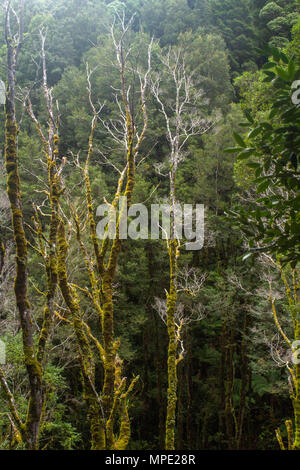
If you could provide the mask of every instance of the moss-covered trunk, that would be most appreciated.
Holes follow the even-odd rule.
[[[88,410],[88,415],[90,424],[91,440],[91,446],[92,450],[102,450],[106,448],[105,427],[104,418],[102,414],[102,406],[95,389],[95,370],[94,359],[83,320],[78,298],[75,291],[68,281],[66,267],[67,247],[64,224],[61,220],[58,230],[58,269],[59,283],[62,294],[66,304],[71,314],[79,352],[79,356],[81,368],[83,387],[83,394]]]
[[[21,198],[17,141],[18,131],[15,108],[15,79],[17,58],[22,41],[22,1],[19,22],[19,30],[17,47],[13,42],[10,26],[10,3],[6,6],[5,31],[7,50],[7,90],[5,108],[5,163],[7,174],[7,192],[10,204],[12,224],[14,236],[16,255],[16,273],[14,287],[17,306],[19,313],[23,342],[24,360],[28,375],[30,388],[30,395],[26,423],[19,430],[24,442],[29,449],[38,449],[40,423],[43,407],[43,390],[41,365],[36,357],[34,346],[33,328],[27,291],[27,242],[25,234]]]
[[[104,412],[106,416],[109,416],[112,408],[114,393],[115,371],[115,363],[116,353],[114,345],[114,325],[112,293],[112,281],[111,276],[106,272],[103,277],[102,284],[103,311],[102,322],[102,326],[103,344],[105,352],[104,369],[104,375],[103,396],[102,394]]]
[[[174,450],[175,448],[176,407],[177,399],[177,346],[176,335],[175,316],[177,296],[176,281],[177,265],[176,261],[177,241],[174,240],[169,243],[170,280],[170,290],[167,297],[167,328],[169,341],[168,350],[168,380],[167,403],[166,428],[166,437],[165,446],[166,450]]]
[[[21,201],[20,183],[18,165],[17,142],[17,126],[11,88],[14,84],[10,83],[8,87],[6,106],[5,141],[5,164],[7,172],[7,191],[10,203],[13,230],[14,234],[16,253],[16,273],[14,286],[16,301],[19,313],[22,332],[23,343],[24,359],[28,374],[30,386],[30,395],[28,412],[25,431],[24,429],[21,435],[29,449],[37,449],[38,445],[39,432],[43,403],[42,371],[39,363],[35,355],[33,333],[33,329],[27,292],[27,241],[25,235],[23,224],[23,215]]]
[[[294,409],[295,427],[295,437],[293,447],[294,450],[300,450],[300,364],[296,364],[295,369],[296,373],[296,377],[295,390],[293,404]],[[300,321],[297,321],[295,331],[295,341],[300,341]],[[297,361],[299,360],[297,357]]]

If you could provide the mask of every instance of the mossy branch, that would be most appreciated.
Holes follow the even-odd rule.
[[[13,421],[15,425],[20,433],[24,441],[25,443],[26,441],[26,433],[25,426],[21,419],[17,410],[13,395],[10,390],[8,385],[3,371],[1,367],[0,369],[0,380],[2,388],[3,391],[9,406],[10,411],[13,418]]]

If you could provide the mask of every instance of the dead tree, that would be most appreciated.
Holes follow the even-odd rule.
[[[142,126],[139,132],[136,122],[136,115],[132,106],[131,87],[126,78],[130,61],[130,47],[126,49],[125,40],[133,18],[126,24],[124,16],[117,16],[119,31],[113,23],[111,33],[120,75],[120,98],[116,97],[116,101],[119,107],[120,119],[117,125],[111,122],[107,123],[100,119],[105,128],[117,143],[122,144],[126,154],[126,162],[124,168],[120,170],[117,188],[111,207],[116,210],[122,195],[123,197],[120,210],[117,217],[114,237],[112,241],[106,236],[100,244],[97,236],[89,174],[89,162],[93,149],[93,134],[99,116],[91,98],[91,89],[89,84],[89,93],[90,103],[94,114],[89,142],[89,150],[86,164],[82,169],[85,183],[90,232],[96,263],[96,271],[92,266],[81,240],[80,224],[76,221],[77,235],[90,277],[93,301],[101,323],[103,344],[97,342],[104,371],[104,381],[101,395],[100,406],[95,417],[98,422],[97,427],[98,431],[92,443],[92,449],[116,449],[121,450],[126,448],[130,437],[130,422],[128,414],[127,398],[138,378],[134,378],[126,388],[126,378],[122,378],[122,362],[118,356],[119,342],[114,335],[114,316],[113,287],[119,255],[122,244],[120,229],[121,222],[131,203],[135,181],[135,173],[138,155],[147,127],[146,94],[151,66],[151,58],[152,40],[148,48],[148,67],[145,73],[136,69],[139,82],[139,107],[138,112],[142,114]],[[114,436],[114,429],[118,418],[120,421],[119,436]],[[110,228],[108,223],[107,234]]]
[[[273,287],[272,277],[269,275],[267,278],[269,286],[269,301],[271,306],[273,319],[278,333],[278,337],[283,340],[284,348],[280,344],[280,340],[275,347],[273,341],[270,342],[271,356],[279,366],[287,368],[289,375],[288,379],[289,383],[290,397],[292,401],[294,413],[294,425],[292,420],[285,420],[288,439],[287,449],[292,450],[300,450],[300,360],[299,356],[300,336],[300,330],[299,313],[300,309],[299,288],[299,267],[282,266],[279,258],[275,261],[271,256],[264,254],[261,258],[265,266],[268,266],[269,272],[273,269],[280,273],[281,280],[284,287],[284,292],[287,303],[287,308],[292,326],[292,330],[293,338],[290,337],[282,326],[276,302],[276,296]],[[283,442],[279,427],[275,432],[280,447],[283,451],[285,447]],[[285,353],[288,348],[288,354]]]
[[[23,39],[23,0],[19,1],[19,14],[14,10],[10,0],[5,3],[5,37],[7,48],[7,88],[5,108],[5,164],[7,172],[7,191],[9,200],[16,255],[16,274],[14,284],[15,297],[19,315],[23,341],[24,362],[26,367],[29,381],[29,399],[27,416],[24,422],[20,416],[16,408],[13,395],[5,378],[4,371],[0,369],[0,381],[10,409],[10,414],[9,418],[13,426],[18,432],[23,442],[28,449],[38,449],[39,434],[45,397],[43,379],[43,363],[46,343],[48,338],[51,320],[51,313],[49,309],[51,302],[52,292],[49,291],[48,306],[44,309],[43,322],[36,347],[34,343],[34,330],[28,293],[28,268],[27,264],[28,256],[28,242],[24,229],[25,223],[22,209],[21,194],[21,187],[19,173],[18,146],[17,140],[18,134],[18,127],[16,118],[15,99],[16,71],[17,62]],[[11,18],[12,14],[19,30],[14,34]]]
[[[164,119],[166,127],[166,135],[169,145],[168,163],[167,161],[170,188],[169,193],[170,215],[171,221],[170,236],[167,240],[167,247],[169,256],[170,278],[169,290],[166,295],[167,299],[166,310],[166,321],[169,339],[168,356],[168,398],[166,424],[166,450],[174,450],[175,446],[176,410],[177,396],[177,364],[182,359],[182,355],[177,356],[178,340],[178,328],[176,320],[178,289],[178,260],[180,255],[181,245],[176,229],[176,176],[179,163],[186,158],[186,144],[191,137],[205,133],[212,125],[196,108],[202,101],[202,92],[196,89],[192,80],[192,74],[187,73],[183,52],[176,48],[170,48],[166,54],[161,54],[163,72],[152,79],[152,91]],[[167,87],[163,88],[164,82]]]
[[[102,105],[94,105],[92,98],[91,73],[87,65],[87,88],[89,100],[93,115],[88,144],[88,151],[85,165],[81,165],[78,158],[76,164],[82,173],[85,190],[85,205],[88,220],[83,220],[70,200],[70,217],[64,215],[59,204],[59,196],[63,190],[60,178],[62,167],[57,169],[59,149],[52,151],[50,135],[48,141],[44,138],[41,127],[34,115],[30,101],[28,105],[29,112],[35,123],[42,141],[49,147],[45,152],[54,176],[49,178],[50,196],[50,205],[53,200],[55,218],[53,233],[57,234],[57,249],[53,251],[53,266],[62,295],[69,314],[66,319],[74,329],[79,356],[83,387],[83,396],[87,406],[91,436],[91,446],[92,450],[111,449],[122,450],[127,447],[130,436],[130,421],[128,413],[128,398],[138,378],[136,376],[128,385],[126,379],[122,374],[122,362],[118,355],[119,341],[114,335],[114,316],[113,287],[122,241],[120,234],[121,221],[131,203],[135,179],[135,171],[138,154],[147,129],[146,95],[150,71],[152,41],[148,48],[148,67],[146,71],[135,70],[139,83],[139,100],[138,111],[142,116],[141,128],[139,133],[136,115],[132,105],[131,85],[127,83],[130,49],[125,47],[125,39],[132,21],[126,24],[124,16],[117,17],[110,31],[116,55],[120,78],[120,89],[116,101],[119,108],[120,118],[117,124],[103,121],[101,117]],[[90,160],[94,150],[94,133],[99,120],[116,142],[121,143],[126,153],[126,161],[123,169],[119,171],[119,179],[111,207],[116,209],[121,199],[122,203],[117,219],[115,235],[112,241],[107,237],[100,241],[97,234],[93,200],[89,172]],[[89,280],[89,288],[75,284],[70,279],[68,271],[68,241],[66,233],[71,226],[74,230]],[[98,335],[94,335],[84,317],[84,312],[81,305],[80,295],[87,296],[100,321],[101,329]],[[49,115],[49,129],[52,129],[53,117],[51,94],[47,87],[44,39],[42,34],[42,53],[43,61],[44,93]],[[104,375],[102,390],[97,390],[95,369],[98,361],[102,364]],[[89,229],[89,241],[94,253],[90,253],[88,245],[83,241],[83,226],[87,222]],[[36,236],[41,239],[40,225],[37,218]],[[57,144],[59,140],[57,128],[52,140]],[[54,159],[48,158],[50,152]],[[52,194],[58,196],[54,201]]]

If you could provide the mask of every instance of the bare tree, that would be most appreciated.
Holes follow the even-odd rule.
[[[132,87],[127,81],[127,74],[130,62],[131,47],[126,45],[125,40],[133,18],[126,24],[125,17],[116,13],[116,18],[111,28],[111,33],[120,75],[120,88],[117,92],[116,101],[119,111],[120,118],[117,122],[113,121],[107,122],[102,120],[92,101],[91,86],[88,73],[88,87],[90,104],[94,114],[89,142],[89,150],[86,165],[82,168],[86,190],[86,199],[91,237],[97,269],[95,270],[81,240],[81,230],[79,220],[75,218],[77,237],[90,277],[93,301],[101,322],[103,343],[97,343],[104,370],[104,381],[101,397],[99,401],[100,407],[98,415],[97,433],[92,444],[93,449],[117,449],[121,450],[126,448],[130,437],[130,422],[128,414],[127,398],[137,380],[137,376],[126,388],[126,378],[122,377],[122,362],[118,356],[119,342],[114,336],[114,314],[113,287],[119,255],[122,243],[120,228],[121,221],[131,203],[135,180],[135,172],[138,154],[147,128],[146,94],[151,67],[151,58],[152,40],[148,48],[148,66],[146,71],[135,70],[139,81],[139,107],[138,112],[142,114],[142,125],[140,131],[137,126],[137,120],[132,104],[133,99],[131,95]],[[114,198],[110,205],[116,210],[122,194],[124,196],[117,219],[114,239],[110,241],[109,237],[105,237],[100,246],[97,236],[93,208],[93,203],[88,169],[90,157],[93,151],[93,136],[96,123],[99,118],[107,132],[112,136],[117,145],[122,147],[126,154],[126,162],[124,168],[120,170],[117,188]],[[120,429],[118,437],[114,435],[114,428],[119,417]],[[108,233],[110,223],[105,229]]]
[[[122,362],[118,353],[120,342],[114,335],[114,306],[113,293],[114,281],[122,242],[120,234],[120,225],[122,217],[131,203],[135,179],[135,171],[138,155],[147,127],[146,94],[150,73],[152,40],[148,46],[147,71],[135,70],[139,83],[139,100],[138,111],[142,116],[140,130],[132,104],[133,99],[131,83],[127,83],[129,62],[131,49],[125,41],[132,19],[127,24],[123,16],[118,15],[110,30],[120,75],[120,89],[116,90],[116,102],[119,109],[120,120],[106,122],[101,118],[102,104],[94,104],[92,97],[91,72],[87,64],[87,92],[93,116],[89,138],[87,158],[83,166],[77,156],[76,165],[81,170],[85,191],[85,213],[88,217],[82,216],[72,202],[68,200],[71,215],[64,214],[58,199],[63,190],[62,174],[64,161],[58,166],[59,142],[57,121],[54,117],[51,90],[48,89],[44,46],[46,37],[42,34],[43,89],[49,117],[49,133],[46,139],[43,134],[42,128],[35,116],[28,98],[28,110],[36,126],[41,139],[44,144],[50,171],[49,188],[51,213],[53,217],[53,226],[51,232],[56,238],[56,248],[52,252],[50,244],[47,258],[42,250],[44,236],[37,213],[35,233],[39,242],[39,247],[34,247],[43,257],[46,267],[48,256],[56,276],[54,281],[58,283],[67,310],[66,315],[53,312],[64,321],[70,322],[74,330],[78,349],[83,386],[83,396],[87,405],[91,435],[91,446],[92,450],[111,449],[123,450],[127,447],[130,436],[130,421],[128,413],[128,397],[139,377],[135,377],[128,385],[126,378],[122,376]],[[116,192],[110,206],[116,209],[123,194],[122,206],[117,218],[115,238],[111,240],[107,236],[100,242],[97,235],[93,200],[89,172],[90,159],[94,151],[94,132],[99,121],[126,155],[126,161],[122,170],[118,169],[119,177]],[[67,233],[70,229],[74,231],[89,280],[89,288],[71,282],[68,267],[69,240]],[[92,307],[98,316],[101,327],[100,339],[92,333],[81,304],[81,295],[88,298]],[[96,365],[94,349],[103,367],[104,377],[102,390],[97,390],[95,369]],[[86,244],[83,238],[83,228],[89,225],[89,244]],[[117,169],[113,161],[107,157],[107,162]],[[88,250],[91,244],[93,253]],[[107,224],[106,231],[110,230]],[[54,150],[51,142],[55,144]]]
[[[176,232],[176,177],[178,166],[187,156],[186,145],[191,137],[203,134],[211,128],[212,124],[199,110],[199,105],[203,103],[202,91],[196,89],[193,83],[192,74],[188,73],[186,67],[182,50],[177,48],[169,48],[166,54],[160,56],[163,72],[153,77],[151,88],[165,122],[166,128],[166,136],[169,144],[168,171],[170,188],[169,197],[171,224],[170,236],[167,240],[167,247],[169,255],[170,277],[169,292],[166,293],[166,320],[169,339],[168,356],[168,398],[166,424],[166,450],[173,450],[175,446],[176,406],[177,400],[177,365],[182,356],[177,357],[178,339],[178,328],[176,321],[178,286],[178,260],[180,255],[181,243]]]
[[[10,206],[16,253],[16,273],[14,287],[17,306],[19,312],[20,324],[22,332],[24,359],[29,381],[30,391],[27,418],[24,423],[21,418],[16,407],[14,399],[4,375],[4,371],[0,370],[0,381],[10,409],[10,420],[18,431],[25,445],[30,449],[37,449],[44,401],[43,370],[43,363],[45,347],[48,335],[50,319],[48,312],[44,310],[43,326],[38,339],[38,347],[34,343],[34,329],[28,295],[28,279],[27,275],[28,243],[24,228],[24,218],[22,210],[17,139],[18,129],[16,117],[15,102],[16,70],[17,62],[23,39],[23,1],[19,0],[19,12],[15,12],[10,0],[5,2],[5,37],[7,49],[7,90],[5,108],[6,119],[5,124],[5,164],[7,172],[7,190]],[[14,19],[14,26],[11,19],[12,15]],[[13,30],[16,24],[17,32]]]
[[[282,266],[279,259],[275,260],[267,254],[264,254],[260,257],[264,267],[267,267],[269,273],[267,280],[269,287],[268,299],[271,306],[273,319],[278,333],[277,341],[272,340],[269,344],[272,357],[275,362],[281,367],[286,367],[289,375],[288,380],[291,400],[292,400],[294,412],[294,427],[291,419],[285,422],[288,438],[288,449],[300,450],[300,360],[299,356],[300,338],[300,330],[299,313],[300,309],[299,288],[299,271],[298,267],[292,268],[288,266]],[[280,274],[281,280],[284,287],[284,292],[291,321],[293,338],[292,339],[282,326],[277,306],[278,296],[273,286],[273,277],[271,273],[274,269]],[[276,436],[281,449],[285,449],[279,427],[276,431]]]
[[[275,259],[265,253],[259,255],[261,285],[254,294],[260,299],[267,302],[270,322],[275,326],[275,332],[270,333],[267,324],[268,317],[262,317],[261,310],[251,309],[258,321],[263,321],[262,327],[256,324],[250,329],[255,337],[256,344],[261,344],[269,349],[270,355],[277,367],[286,368],[288,375],[288,388],[294,411],[294,423],[289,419],[285,421],[288,439],[287,446],[288,450],[299,449],[300,402],[300,364],[299,353],[300,339],[299,314],[300,305],[299,292],[299,269],[297,265],[294,269],[289,265],[282,265],[279,258]],[[247,289],[236,274],[231,274],[228,279],[230,283],[234,284],[245,294],[252,298],[254,292]],[[285,447],[279,427],[275,432],[280,448],[285,451]]]
[[[130,438],[130,421],[128,413],[128,397],[139,377],[134,378],[129,384],[122,374],[122,363],[118,353],[120,342],[114,335],[114,310],[113,287],[122,241],[120,234],[121,219],[131,203],[135,179],[135,172],[138,156],[148,124],[146,105],[146,97],[150,74],[152,41],[148,46],[146,70],[139,69],[131,70],[130,60],[131,48],[125,41],[132,21],[126,22],[125,17],[117,14],[111,29],[111,35],[120,75],[120,89],[115,91],[120,120],[107,122],[101,118],[102,105],[96,106],[92,99],[91,72],[87,65],[87,88],[90,105],[93,113],[86,162],[82,167],[78,156],[77,165],[81,170],[85,189],[86,217],[82,219],[73,204],[69,201],[70,214],[65,214],[60,203],[60,197],[64,191],[63,170],[67,159],[59,157],[59,113],[55,112],[52,91],[48,86],[45,48],[46,32],[41,30],[42,87],[48,116],[48,130],[46,134],[36,116],[28,93],[25,98],[27,110],[35,125],[43,147],[46,160],[48,178],[43,207],[34,205],[33,226],[27,225],[36,242],[26,240],[21,205],[17,152],[17,129],[14,104],[15,76],[15,64],[22,38],[21,20],[19,34],[14,38],[10,31],[10,2],[7,2],[6,22],[8,51],[8,69],[11,73],[8,78],[9,91],[7,100],[6,165],[8,172],[8,194],[11,204],[17,252],[17,274],[16,293],[22,326],[25,357],[31,388],[31,395],[27,422],[23,423],[17,411],[13,395],[10,391],[4,373],[0,372],[0,380],[11,410],[10,417],[28,448],[37,449],[40,424],[44,407],[43,366],[46,345],[54,318],[69,323],[75,332],[83,383],[83,396],[87,405],[91,433],[92,449],[126,449]],[[122,195],[122,206],[118,216],[114,240],[106,237],[100,242],[97,235],[89,170],[90,159],[94,149],[94,132],[99,121],[126,155],[125,167],[120,170],[117,188],[111,206],[116,208]],[[45,268],[47,283],[45,292],[40,292],[46,300],[37,348],[33,344],[33,327],[27,295],[27,245],[41,256]],[[90,284],[89,289],[71,282],[68,271],[69,234],[71,228],[75,233]],[[87,296],[99,318],[101,327],[100,340],[92,333],[80,301],[82,295]],[[103,366],[104,378],[102,390],[97,392],[95,368],[94,348]],[[133,105],[136,90],[127,79],[133,72],[139,83],[136,110]],[[83,226],[89,225],[89,240],[93,250],[92,255],[83,240]],[[66,308],[57,304],[57,289],[58,285]],[[50,220],[47,234],[41,219],[46,216]],[[5,248],[1,244],[1,266]],[[19,40],[17,47],[10,41],[14,41]],[[108,159],[109,163],[116,168],[112,160]]]

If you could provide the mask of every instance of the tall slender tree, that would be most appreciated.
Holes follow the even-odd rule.
[[[177,393],[177,365],[183,358],[183,349],[178,353],[179,346],[182,342],[181,334],[185,319],[181,314],[178,302],[178,261],[182,246],[176,226],[177,203],[176,194],[176,176],[179,163],[186,158],[186,145],[189,139],[193,136],[202,134],[210,128],[211,124],[195,107],[201,103],[202,92],[195,89],[192,79],[192,74],[187,72],[183,52],[180,48],[170,48],[167,53],[160,56],[163,69],[162,75],[157,75],[152,81],[152,91],[164,119],[166,127],[166,135],[169,145],[168,166],[169,188],[170,224],[170,234],[166,233],[167,247],[169,258],[169,290],[166,294],[166,310],[165,315],[169,341],[168,352],[168,382],[166,428],[166,436],[165,445],[167,450],[173,450],[175,446],[176,413]],[[165,79],[171,96],[163,95],[162,88],[162,81]]]
[[[137,112],[133,106],[132,85],[127,83],[131,46],[126,41],[132,19],[126,23],[125,14],[117,14],[111,29],[111,35],[120,75],[120,97],[116,98],[120,116],[117,124],[105,122],[101,117],[102,105],[97,110],[92,98],[91,72],[87,64],[87,85],[88,97],[93,115],[88,144],[88,152],[85,164],[82,166],[77,158],[77,167],[81,170],[85,192],[85,204],[87,219],[82,220],[78,212],[69,199],[70,217],[66,219],[56,197],[62,193],[63,189],[60,177],[63,167],[58,167],[58,147],[53,151],[54,161],[50,160],[50,177],[52,168],[56,168],[54,178],[50,180],[50,199],[58,210],[55,220],[55,233],[57,233],[57,249],[55,255],[58,283],[71,320],[64,319],[73,326],[78,348],[83,388],[83,396],[87,406],[90,425],[92,450],[112,449],[123,450],[127,447],[130,436],[130,421],[128,413],[128,397],[138,379],[136,376],[127,387],[126,378],[122,377],[122,362],[118,353],[120,343],[114,334],[114,318],[113,285],[122,244],[121,223],[131,203],[134,188],[136,160],[147,128],[146,94],[150,72],[152,41],[149,42],[146,71],[134,69],[139,81],[139,103]],[[89,170],[90,160],[94,150],[94,133],[99,119],[107,131],[126,153],[126,162],[124,168],[119,171],[119,177],[112,203],[107,206],[111,208],[109,220],[106,227],[106,235],[101,242],[98,238]],[[88,277],[90,285],[89,289],[73,283],[69,278],[67,257],[68,251],[67,226],[73,227]],[[82,294],[86,294],[98,317],[101,328],[101,341],[92,332],[91,328],[85,320],[80,298]],[[51,92],[48,88],[44,44],[46,39],[42,34],[43,84],[44,94],[48,111],[50,127],[54,119]],[[96,363],[93,351],[94,346],[102,364],[104,374],[102,390],[97,392],[96,375]],[[89,227],[89,240],[93,253],[92,255],[83,239],[82,225],[87,223]],[[36,125],[41,139],[45,143],[41,126],[35,116],[29,102],[29,112]],[[51,137],[58,146],[58,126]],[[114,231],[112,231],[113,221],[120,202],[120,209],[118,213]],[[137,113],[143,115],[140,134]],[[39,239],[43,238],[40,223],[36,231]],[[113,240],[107,235],[113,232]],[[111,160],[112,167],[117,168]]]
[[[7,88],[5,108],[5,164],[7,172],[7,191],[10,204],[12,224],[16,254],[16,274],[14,284],[15,297],[20,319],[20,325],[22,332],[24,360],[27,371],[30,389],[27,416],[25,421],[23,421],[16,407],[14,397],[5,378],[4,370],[0,370],[0,379],[3,391],[8,402],[11,415],[10,419],[20,436],[25,446],[29,449],[34,450],[38,449],[40,428],[45,400],[45,390],[43,378],[43,365],[46,345],[48,338],[52,319],[51,315],[52,303],[56,285],[54,266],[52,262],[53,256],[49,254],[48,288],[47,304],[44,309],[42,327],[38,336],[37,346],[35,342],[35,329],[33,323],[28,295],[28,241],[25,234],[21,195],[21,187],[19,171],[18,142],[18,128],[15,103],[16,73],[17,63],[23,40],[23,1],[19,1],[19,12],[15,11],[10,0],[5,4],[5,37],[7,49]],[[55,241],[55,231],[53,226],[52,235],[52,254]],[[13,31],[12,15],[18,31]],[[55,202],[53,208],[53,218],[55,211]]]

